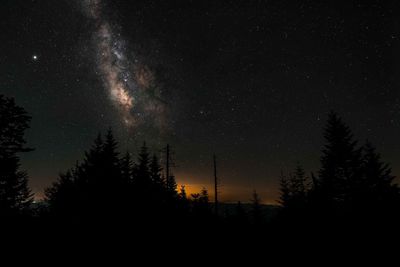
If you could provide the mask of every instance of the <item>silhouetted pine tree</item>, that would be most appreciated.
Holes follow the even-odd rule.
[[[364,147],[363,160],[364,187],[360,190],[363,194],[359,204],[364,205],[364,210],[375,210],[385,212],[390,212],[397,213],[396,209],[400,208],[399,204],[399,189],[397,185],[393,183],[395,178],[391,173],[391,169],[389,165],[381,161],[381,157],[379,153],[377,153],[375,147],[369,142],[367,142]]]
[[[105,205],[109,210],[105,212],[114,212],[120,207],[120,203],[126,201],[125,190],[126,186],[125,182],[123,178],[120,164],[119,153],[117,150],[118,144],[113,135],[113,134],[110,128],[105,136],[105,140],[102,152],[102,157],[103,165],[98,167],[102,172],[101,179],[102,177],[101,192],[103,193],[103,197],[106,202]]]
[[[350,130],[336,114],[331,112],[325,130],[324,136],[326,144],[322,152],[321,163],[321,168],[319,172],[319,176],[314,186],[314,190],[311,195],[312,197],[312,202],[317,209],[332,214],[342,214],[352,206],[353,198],[353,193],[357,187],[361,179],[361,151],[357,147],[357,143],[353,140],[353,136]]]
[[[145,192],[149,192],[151,185],[151,180],[149,166],[150,162],[150,158],[148,150],[146,143],[144,143],[139,154],[138,158],[138,162],[135,167],[134,176],[134,182],[136,189],[142,192],[147,191]]]
[[[121,170],[121,175],[123,180],[125,184],[131,184],[133,179],[133,172],[134,162],[132,161],[131,154],[128,152],[126,152],[126,153],[120,162]]]
[[[185,187],[185,185],[181,185],[180,189],[179,196],[180,199],[187,200],[187,195]]]
[[[149,169],[151,182],[151,186],[149,194],[150,195],[152,204],[154,209],[156,209],[155,212],[159,214],[169,212],[165,209],[166,207],[166,186],[161,174],[162,170],[162,168],[159,163],[159,159],[154,154],[149,164]],[[173,205],[171,206],[175,206],[177,205]]]
[[[88,185],[98,184],[104,182],[101,178],[103,174],[101,168],[99,168],[103,163],[103,155],[104,143],[101,134],[99,133],[92,146],[89,151],[85,151],[85,156],[83,161],[80,165],[81,171],[79,177],[77,177],[77,181],[81,187],[82,190],[86,190]]]
[[[189,201],[187,195],[186,190],[184,185],[181,185],[179,194],[178,195],[178,205],[179,213],[182,215],[186,215],[189,211],[190,210]]]
[[[26,129],[29,129],[29,124],[32,118],[28,114],[23,108],[16,105],[13,98],[8,98],[0,94],[0,148],[0,152],[2,157],[9,155],[14,155],[20,152],[29,152],[33,149],[25,147],[26,143],[24,136]]]
[[[76,170],[72,169],[73,170],[69,170],[64,174],[60,174],[59,179],[55,182],[50,187],[45,190],[45,199],[49,205],[50,213],[54,216],[58,217],[64,220],[66,219],[71,220],[68,222],[77,222],[79,219],[79,215],[77,212],[81,204],[81,199],[79,198],[77,185],[76,180]]]
[[[307,190],[307,178],[305,174],[305,172],[303,168],[300,164],[298,164],[294,173],[294,176],[292,184],[293,189],[296,194],[300,197],[305,198],[305,197]]]
[[[135,204],[136,209],[138,217],[148,222],[150,220],[150,216],[152,220],[154,216],[155,201],[154,198],[154,187],[150,171],[150,156],[145,142],[140,150],[140,152],[138,156],[137,163],[134,168],[133,180],[133,184]]]
[[[81,170],[76,180],[79,200],[81,204],[78,211],[79,216],[86,219],[94,219],[102,216],[107,217],[102,214],[108,210],[108,203],[110,194],[107,190],[107,179],[105,173],[104,174],[105,163],[103,151],[104,151],[104,142],[100,134],[99,134],[90,150],[85,153],[85,158],[80,166]],[[102,205],[107,202],[107,208]],[[111,190],[111,196],[113,193]]]
[[[282,171],[281,170],[280,179],[280,197],[279,202],[284,209],[285,209],[289,208],[290,204],[290,196],[291,198],[290,186],[288,178],[284,175]]]
[[[28,186],[28,178],[26,172],[18,170],[20,169],[19,157],[18,159],[16,156],[4,158],[0,159],[1,164],[6,164],[1,167],[0,174],[0,216],[12,216],[24,214],[28,214],[32,199],[33,195],[30,190]]]
[[[201,191],[199,201],[205,208],[209,209],[209,196],[208,191],[207,189],[203,187]]]
[[[28,187],[28,178],[26,172],[20,170],[20,160],[16,153],[31,151],[31,149],[25,147],[26,142],[24,136],[25,130],[29,128],[29,123],[31,118],[24,109],[16,105],[12,98],[7,98],[0,94],[0,216],[8,217],[18,215],[27,212],[32,202],[33,195]]]
[[[193,194],[191,195],[192,199],[192,211],[194,215],[198,217],[201,221],[204,221],[208,219],[211,215],[211,209],[209,201],[209,197],[208,192],[206,188],[202,188],[201,192],[199,193]]]
[[[118,150],[118,144],[114,137],[111,129],[109,129],[106,135],[102,153],[102,159],[104,162],[104,176],[109,184],[109,185],[115,182],[116,186],[120,186],[122,181],[121,177],[122,177],[120,165],[119,153]]]
[[[174,175],[168,175],[170,176],[166,178],[166,186],[167,192],[168,192],[170,196],[175,197],[177,194],[177,184]]]
[[[301,213],[304,208],[306,207],[307,201],[307,190],[308,192],[307,178],[305,174],[305,172],[303,168],[300,164],[298,164],[293,175],[291,175],[291,179],[290,183],[292,203],[294,209]]]
[[[159,161],[156,155],[153,155],[152,159],[149,166],[150,173],[150,177],[152,182],[156,188],[155,189],[159,191],[159,194],[162,194],[162,190],[165,188],[165,184],[162,178],[161,171],[162,173],[162,168],[159,163]]]
[[[113,217],[121,215],[127,201],[127,197],[126,184],[122,174],[121,161],[118,156],[117,147],[117,143],[109,129],[104,142],[100,134],[95,140],[94,144],[90,150],[85,153],[85,157],[82,163],[77,164],[75,168],[65,174],[60,176],[59,180],[46,190],[46,197],[52,211],[58,216],[62,217],[69,216],[71,219],[78,218],[78,220],[97,219],[102,218],[102,221],[111,220]]]
[[[261,204],[261,200],[256,190],[253,191],[251,202],[252,204],[252,206],[251,210],[253,222],[255,225],[259,225],[263,223],[264,218],[263,217]]]
[[[305,175],[304,169],[298,164],[294,172],[287,177],[281,173],[280,182],[280,196],[279,203],[283,206],[279,213],[280,220],[285,220],[288,222],[293,222],[298,223],[300,219],[304,218],[306,215],[307,206],[308,202],[308,190],[307,179]]]

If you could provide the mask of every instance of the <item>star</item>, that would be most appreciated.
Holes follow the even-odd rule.
[[[37,55],[33,55],[32,57],[33,61],[38,61],[38,59],[39,59]]]

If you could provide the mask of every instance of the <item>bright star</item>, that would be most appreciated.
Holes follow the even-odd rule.
[[[35,62],[36,61],[38,60],[38,56],[37,55],[33,55],[32,58]]]

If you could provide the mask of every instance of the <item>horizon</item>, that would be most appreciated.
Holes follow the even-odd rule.
[[[255,189],[264,203],[275,203],[279,198],[279,175],[293,171],[299,162],[308,174],[319,172],[324,128],[330,111],[336,111],[350,128],[361,146],[367,138],[376,146],[384,161],[390,164],[394,174],[400,174],[400,90],[399,59],[400,35],[394,9],[396,1],[365,3],[358,1],[337,1],[333,3],[277,1],[189,1],[127,1],[109,0],[39,1],[5,0],[0,12],[4,22],[0,25],[5,41],[1,43],[0,67],[3,74],[0,78],[0,94],[11,97],[33,117],[26,134],[27,145],[36,150],[21,154],[22,169],[28,172],[30,185],[37,198],[64,172],[83,159],[99,132],[103,133],[112,128],[122,156],[129,149],[135,156],[144,140],[152,151],[163,160],[163,148],[169,143],[174,153],[172,170],[179,184],[186,184],[193,194],[205,186],[213,195],[213,153],[217,155],[218,175],[221,181],[221,201],[247,201]]]

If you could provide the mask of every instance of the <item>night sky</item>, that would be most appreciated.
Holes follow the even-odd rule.
[[[329,111],[334,109],[346,120],[361,143],[368,138],[375,144],[385,160],[391,163],[395,174],[400,174],[400,89],[400,21],[395,1],[199,1],[58,0],[1,0],[0,93],[12,97],[32,115],[31,129],[27,133],[28,144],[36,150],[23,155],[23,166],[28,172],[32,189],[40,197],[44,188],[57,179],[59,173],[73,166],[91,145],[98,132],[104,132],[111,126],[120,143],[120,151],[136,151],[145,140],[157,154],[169,142],[174,150],[174,170],[178,183],[187,185],[188,191],[199,190],[203,185],[211,189],[212,175],[212,153],[217,153],[223,201],[250,200],[252,189],[257,189],[266,204],[277,200],[280,170],[291,171],[299,161],[308,172],[318,170],[323,128]]]

